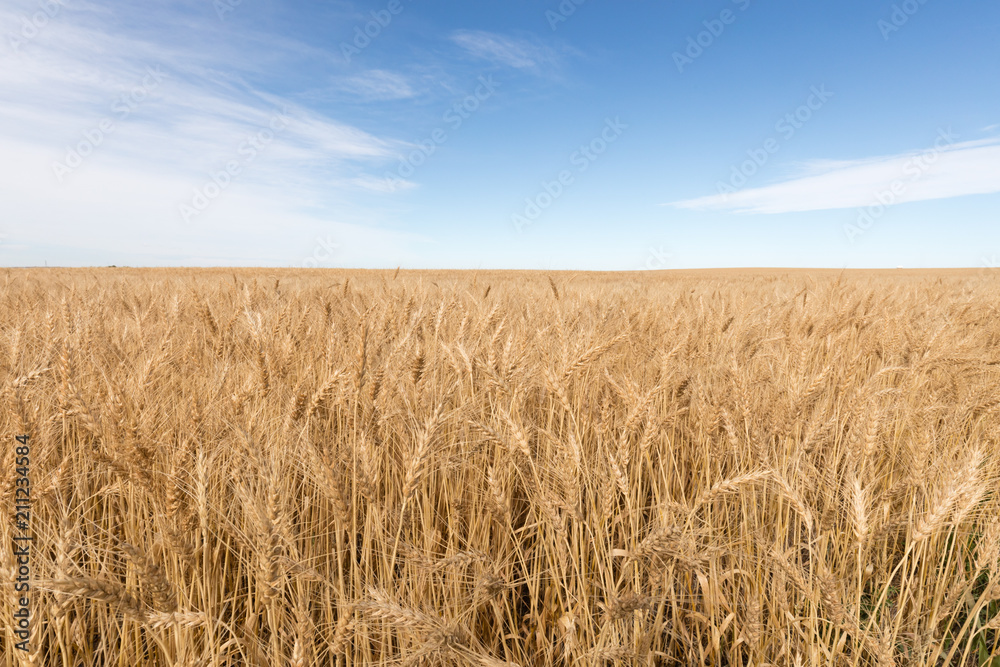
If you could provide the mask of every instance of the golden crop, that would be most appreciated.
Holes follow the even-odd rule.
[[[101,269],[97,270],[7,270],[0,278],[0,494],[4,515],[1,533],[0,665],[236,666],[375,665],[978,665],[1000,651],[1000,316],[1000,285],[994,272],[731,272],[623,274]],[[14,649],[14,437],[30,434],[33,506],[32,633],[29,653]]]

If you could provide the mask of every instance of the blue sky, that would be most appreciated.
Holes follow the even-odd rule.
[[[0,9],[0,261],[1,265],[199,265],[444,268],[641,269],[746,266],[888,267],[985,266],[1000,262],[1000,4],[962,0],[805,2],[748,0],[681,2],[570,0],[299,2],[216,0],[134,3],[75,0],[7,0]]]

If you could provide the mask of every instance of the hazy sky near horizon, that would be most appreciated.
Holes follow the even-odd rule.
[[[0,8],[0,265],[230,265],[348,267],[594,269],[610,270],[747,266],[909,267],[1000,266],[1000,4],[965,0],[618,2],[596,0],[368,1],[185,0],[138,3],[86,0],[6,0]]]

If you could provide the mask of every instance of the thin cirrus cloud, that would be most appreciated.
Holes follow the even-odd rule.
[[[353,94],[364,101],[384,101],[408,99],[416,96],[416,92],[410,84],[406,77],[397,73],[381,70],[369,70],[362,74],[348,77],[338,81],[336,85],[340,89]]]
[[[473,57],[504,66],[540,75],[548,73],[558,68],[563,58],[559,51],[534,39],[515,37],[479,30],[459,30],[452,34],[452,41]]]
[[[847,161],[816,160],[806,164],[798,176],[775,184],[673,202],[668,205],[681,209],[705,211],[725,211],[748,214],[771,214],[853,208],[951,198],[960,196],[1000,192],[1000,138],[946,144],[943,140],[928,149],[895,155]]]
[[[24,46],[24,57],[6,56],[0,60],[0,135],[21,140],[30,136],[39,144],[71,145],[105,117],[117,120],[115,131],[94,155],[158,157],[156,169],[164,167],[164,159],[176,160],[176,168],[200,170],[203,164],[229,154],[247,133],[267,127],[274,115],[287,113],[291,119],[287,131],[276,138],[270,152],[296,159],[306,158],[310,166],[348,160],[380,159],[391,153],[392,143],[320,114],[291,100],[267,93],[246,82],[240,63],[227,61],[223,50],[213,54],[207,49],[185,51],[111,32],[91,17],[50,23],[36,39]],[[0,26],[13,22],[14,16],[0,14]],[[77,45],[71,52],[65,49],[64,44]],[[130,100],[126,98],[137,89],[142,89]]]
[[[259,235],[279,227],[288,231],[282,242],[266,245],[273,256],[255,261],[277,263],[300,260],[312,253],[316,238],[334,232],[347,262],[353,252],[361,263],[365,247],[404,248],[417,237],[369,228],[374,216],[351,205],[349,196],[360,187],[353,181],[361,167],[382,163],[400,150],[400,142],[375,136],[286,96],[275,95],[247,81],[258,75],[257,65],[238,57],[212,22],[194,25],[185,15],[159,14],[156,33],[125,30],[103,9],[81,3],[64,9],[15,50],[0,53],[0,201],[5,212],[3,233],[11,237],[5,247],[86,247],[147,257],[151,261],[184,261],[207,251],[201,244],[208,238],[219,247],[206,249],[216,257],[240,257]],[[272,137],[203,213],[185,220],[179,209],[229,162],[246,160],[240,152],[248,137],[269,129],[280,118]],[[21,20],[35,3],[15,0],[0,10],[0,34],[18,34]],[[405,81],[377,72],[368,94],[409,95]],[[304,51],[279,41],[267,57],[293,60]],[[71,171],[57,168],[82,144],[88,153]],[[177,242],[149,244],[150,237],[177,238]]]
[[[400,178],[395,174],[389,174],[385,177],[380,178],[369,174],[362,174],[357,177],[352,179],[351,183],[360,189],[381,194],[388,194],[396,192],[400,190],[408,190],[416,188],[417,184],[412,181]]]

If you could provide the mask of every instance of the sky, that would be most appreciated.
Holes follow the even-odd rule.
[[[633,270],[733,267],[1000,267],[1000,3],[979,0],[706,1],[600,0],[355,1],[197,0],[164,1],[6,0],[0,6],[0,266],[189,266]]]

